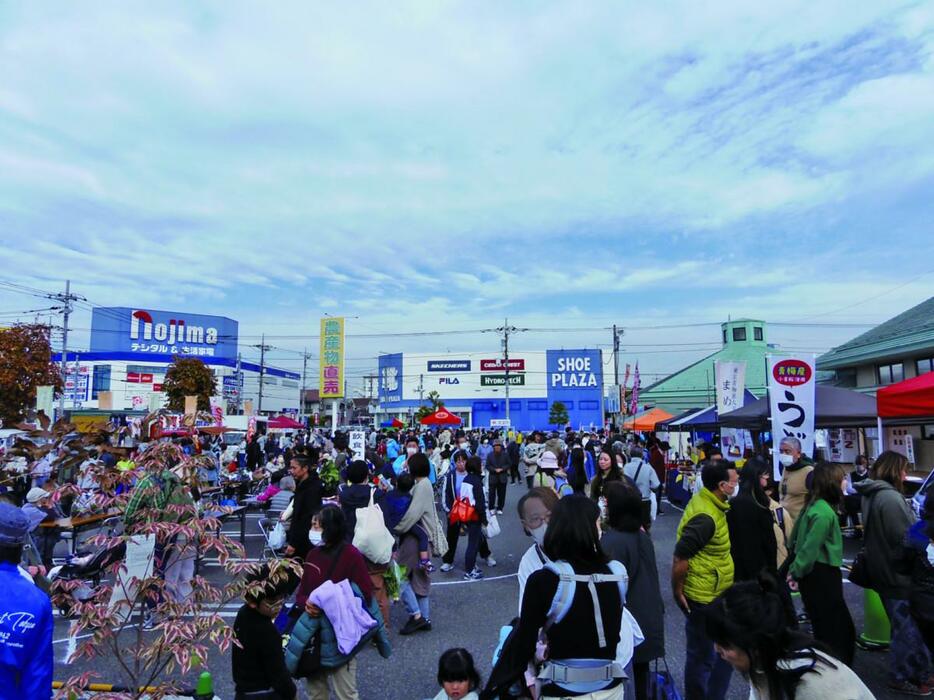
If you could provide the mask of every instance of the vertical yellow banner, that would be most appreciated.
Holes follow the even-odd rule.
[[[320,328],[319,393],[321,399],[335,399],[344,397],[344,317],[327,317],[320,320]]]

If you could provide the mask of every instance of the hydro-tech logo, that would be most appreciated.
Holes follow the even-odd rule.
[[[383,367],[381,371],[381,383],[384,390],[388,393],[396,392],[399,387],[398,375],[399,373],[397,367]]]
[[[131,310],[130,338],[134,340],[159,341],[171,345],[178,343],[211,344],[216,345],[218,341],[218,332],[217,328],[188,325],[184,319],[169,319],[167,323],[153,323],[152,314],[146,310]]]

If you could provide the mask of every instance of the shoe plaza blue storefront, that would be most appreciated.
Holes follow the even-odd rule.
[[[510,353],[508,368],[503,358],[487,353],[445,353],[441,354],[409,353],[384,354],[379,357],[379,419],[399,418],[405,422],[422,405],[431,405],[430,395],[437,394],[446,409],[462,418],[464,427],[490,427],[492,422],[506,419],[506,383],[509,382],[509,418],[511,426],[521,431],[554,429],[559,427],[548,422],[552,406],[557,402],[564,404],[571,427],[600,428],[603,424],[603,357],[600,349],[562,349]]]

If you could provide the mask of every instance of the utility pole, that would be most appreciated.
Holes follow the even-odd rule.
[[[614,324],[612,328],[613,336],[614,373],[614,384],[618,397],[620,409],[618,413],[622,414],[622,404],[625,399],[624,393],[619,384],[619,365],[620,337],[624,334],[624,330],[619,328]]]
[[[509,334],[527,330],[518,328],[514,326],[510,326],[507,317],[504,322],[504,326],[497,328],[496,331],[503,334],[503,358],[505,373],[505,414],[506,420],[510,420],[510,396],[509,353]]]
[[[72,302],[79,300],[86,301],[86,299],[78,295],[71,294],[70,289],[70,280],[66,280],[65,290],[64,294],[59,294],[49,295],[49,298],[58,300],[62,302],[63,324],[63,342],[60,367],[60,371],[63,383],[67,381],[67,354],[68,344],[69,322],[70,314],[73,309]],[[65,405],[65,393],[64,385],[59,401],[59,418],[64,417]]]
[[[419,374],[419,385],[418,389],[419,395],[419,401],[421,402],[423,399],[423,374]]]
[[[237,415],[241,415],[242,407],[242,403],[243,381],[241,371],[241,353],[238,353],[236,368],[235,372],[237,393],[236,406]]]
[[[260,368],[259,387],[258,398],[257,415],[261,415],[262,408],[265,368],[265,351],[272,348],[266,345],[264,341],[265,337],[263,333],[261,336],[261,344],[258,346],[261,352],[260,361]]]
[[[305,413],[304,409],[305,405],[306,380],[307,362],[309,358],[307,351],[307,346],[303,350],[303,360],[302,379],[300,399],[300,413],[303,417]]]

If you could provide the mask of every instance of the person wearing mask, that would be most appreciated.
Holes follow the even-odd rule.
[[[609,562],[600,544],[599,510],[590,499],[576,496],[559,499],[550,517],[544,540],[544,552],[551,563],[529,576],[523,597],[521,611],[516,629],[503,646],[481,698],[498,698],[503,690],[521,681],[528,666],[536,657],[536,648],[543,628],[548,647],[547,658],[538,674],[541,685],[540,698],[565,698],[579,696],[604,700],[622,700],[625,671],[616,658],[624,614],[626,572],[618,562]]]
[[[296,606],[304,611],[313,618],[319,618],[325,613],[309,599],[314,591],[326,581],[337,583],[345,580],[356,585],[364,598],[364,608],[369,608],[373,595],[372,585],[363,555],[351,544],[347,543],[347,521],[340,507],[333,505],[326,505],[314,516],[307,537],[311,546],[305,559],[302,578],[296,593]],[[322,668],[319,672],[307,679],[306,686],[309,697],[315,700],[328,700],[330,686],[335,697],[341,700],[350,700],[358,697],[356,672],[357,668],[356,657],[351,657],[346,664],[331,668]],[[321,658],[339,656],[336,641],[333,648],[326,648],[324,641],[328,637],[322,636]]]
[[[623,472],[636,486],[642,495],[642,507],[643,513],[642,520],[643,526],[647,532],[651,528],[652,520],[651,516],[653,491],[659,487],[660,483],[653,467],[644,460],[644,449],[638,446],[632,446],[629,451],[629,461],[625,466]]]
[[[272,582],[270,567],[266,564],[258,571],[246,577],[247,586],[243,596],[245,602],[238,611],[233,627],[236,643],[231,646],[231,670],[236,692],[235,700],[293,700],[297,695],[297,690],[285,664],[281,635],[273,622],[283,607],[286,594],[286,586]],[[283,584],[288,577],[283,575]]]
[[[541,432],[535,431],[532,435],[532,440],[524,445],[523,450],[522,461],[525,471],[526,484],[530,490],[533,486],[533,480],[538,468],[538,461],[544,451],[544,447]]]
[[[28,519],[20,509],[10,503],[0,502],[0,587],[3,591],[0,601],[0,693],[4,697],[43,700],[52,698],[53,666],[53,615],[50,598],[33,584],[19,567],[28,530]]]
[[[609,527],[601,538],[601,545],[609,559],[618,561],[625,566],[629,579],[626,601],[627,608],[631,611],[643,633],[644,641],[634,649],[633,665],[636,695],[637,700],[649,700],[649,670],[650,662],[665,655],[664,636],[664,615],[665,611],[660,588],[655,550],[651,539],[642,528],[642,496],[638,489],[625,482],[610,482],[605,489],[607,501]]]
[[[874,700],[874,696],[851,669],[825,652],[809,638],[800,633],[792,624],[794,613],[780,593],[778,581],[764,573],[757,581],[738,582],[710,604],[707,612],[706,634],[714,643],[721,658],[746,679],[751,686],[750,700],[827,700],[833,698],[852,700]]]
[[[316,448],[309,448],[310,456],[294,456],[290,463],[290,473],[296,484],[289,529],[286,538],[286,555],[304,560],[310,548],[308,537],[312,518],[322,507],[322,484],[313,463],[317,462],[318,455]]]
[[[481,440],[479,445],[476,451],[476,455],[480,458],[482,467],[485,469],[487,465],[487,460],[494,450],[488,438],[485,434]]]
[[[396,476],[407,470],[407,464],[410,457],[420,452],[418,440],[414,437],[408,437],[404,444],[404,450],[393,462],[393,469]]]
[[[803,458],[801,452],[802,448],[799,439],[792,437],[784,437],[779,444],[779,461],[782,467],[782,476],[780,484],[780,501],[791,528],[808,501],[808,483],[813,466]]]
[[[540,487],[534,487],[525,493],[518,501],[517,508],[520,522],[526,535],[532,538],[533,543],[523,555],[520,561],[517,575],[519,590],[519,602],[520,610],[526,584],[529,576],[543,567],[549,561],[543,550],[544,539],[551,513],[558,501],[558,497],[552,489]]]
[[[769,477],[769,466],[757,458],[749,461],[740,472],[738,493],[731,501],[727,517],[734,570],[734,581],[755,580],[763,569],[777,575],[778,560],[775,521],[770,499],[765,492]]]
[[[497,439],[493,441],[492,452],[487,456],[485,467],[488,474],[489,496],[489,513],[502,514],[505,505],[507,485],[509,477],[510,463],[509,457],[503,447],[501,440]]]
[[[471,458],[465,450],[458,450],[452,455],[453,469],[449,470],[445,477],[442,492],[442,505],[445,513],[450,513],[456,499],[464,497],[464,486],[465,482],[470,493],[476,499],[477,478],[468,479],[468,463]],[[452,571],[460,534],[465,524],[457,521],[452,522],[448,518],[446,538],[448,545],[447,551],[443,557],[440,571],[446,573]],[[487,540],[481,533],[476,554],[490,566],[495,566],[496,562],[492,557]],[[465,570],[469,572],[474,568],[466,568],[466,557],[465,559]],[[482,479],[479,486],[482,492]]]
[[[707,636],[705,628],[706,611],[710,604],[732,584],[734,572],[726,513],[729,509],[729,500],[738,485],[737,472],[729,462],[715,462],[706,464],[701,473],[704,488],[690,499],[677,530],[678,541],[675,546],[671,577],[674,600],[685,615],[686,656],[684,674],[685,700],[724,700],[729,686],[732,670],[729,664],[717,656],[711,639]]]
[[[816,639],[826,645],[838,659],[851,666],[855,651],[855,628],[844,598],[841,572],[843,548],[837,508],[841,507],[845,485],[845,471],[841,465],[822,462],[813,470],[813,479],[808,504],[795,523],[789,545],[791,561],[788,570],[788,585],[793,590],[799,590]]]
[[[891,643],[889,653],[889,688],[902,693],[919,694],[931,690],[929,681],[932,677],[932,657],[910,612],[911,578],[899,571],[898,566],[906,536],[916,517],[903,496],[904,484],[910,464],[905,456],[893,451],[884,451],[871,467],[871,477],[856,484],[856,489],[862,496],[862,520],[864,531],[863,551],[868,575],[873,589],[877,591],[885,607],[891,626]]]

